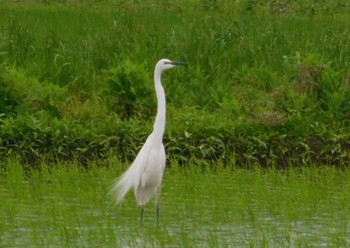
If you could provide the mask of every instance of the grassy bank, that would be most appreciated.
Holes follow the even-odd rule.
[[[112,154],[127,160],[132,159],[151,129],[156,107],[152,81],[153,66],[158,59],[164,57],[188,62],[190,66],[166,74],[163,79],[168,101],[168,119],[165,139],[170,158],[184,161],[190,158],[229,161],[234,155],[239,165],[253,164],[290,166],[291,162],[346,165],[349,161],[349,111],[350,107],[349,86],[349,44],[348,6],[346,2],[334,1],[316,5],[309,1],[292,4],[282,1],[241,1],[229,4],[191,1],[176,1],[169,5],[156,1],[141,3],[79,2],[75,1],[65,4],[45,4],[33,1],[34,4],[17,4],[9,3],[0,5],[0,148],[1,157],[16,155],[31,163],[46,159],[78,160],[85,163],[91,159],[104,158]]]
[[[203,247],[212,246],[229,247],[233,246],[247,247],[345,247],[349,246],[350,222],[350,172],[332,167],[313,167],[281,171],[256,167],[252,170],[241,169],[234,165],[224,168],[219,164],[213,164],[209,167],[200,169],[195,163],[188,164],[187,169],[181,168],[174,161],[166,171],[162,195],[160,225],[156,225],[155,207],[152,201],[145,210],[144,226],[140,228],[139,211],[132,194],[129,194],[125,202],[116,208],[108,194],[109,187],[122,165],[113,159],[109,168],[96,166],[91,162],[88,170],[82,168],[78,163],[49,165],[42,164],[39,170],[32,170],[14,159],[1,166],[0,180],[0,195],[2,203],[0,207],[0,246],[5,247],[38,247],[49,246],[72,247],[131,247]]]

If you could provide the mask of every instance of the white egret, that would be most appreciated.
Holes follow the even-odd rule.
[[[154,193],[156,192],[157,223],[158,223],[159,215],[160,190],[163,174],[165,168],[166,158],[164,146],[162,141],[165,128],[166,116],[166,99],[164,90],[161,81],[161,76],[163,71],[177,66],[187,64],[183,62],[176,62],[166,59],[162,59],[155,65],[154,77],[154,81],[158,104],[156,117],[152,132],[148,137],[146,141],[128,170],[115,181],[111,191],[116,196],[116,203],[121,202],[130,189],[134,188],[136,198],[141,210],[140,222],[142,223],[144,208],[146,204]]]

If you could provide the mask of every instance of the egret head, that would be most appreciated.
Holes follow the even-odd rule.
[[[159,69],[160,71],[164,71],[164,70],[172,68],[179,65],[185,65],[188,63],[182,62],[172,61],[168,59],[161,59],[161,61],[160,59],[156,65],[156,69]]]

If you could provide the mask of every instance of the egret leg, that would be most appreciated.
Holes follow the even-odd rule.
[[[144,206],[140,206],[141,211],[140,220],[141,226],[143,222]]]
[[[159,220],[160,204],[160,187],[158,187],[157,191],[157,195],[156,210],[157,224],[159,224]]]

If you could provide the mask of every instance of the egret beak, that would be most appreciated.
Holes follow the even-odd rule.
[[[175,62],[171,62],[171,64],[176,66],[183,65],[187,65],[187,63],[186,62],[174,61]]]

